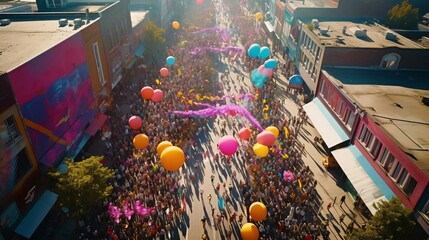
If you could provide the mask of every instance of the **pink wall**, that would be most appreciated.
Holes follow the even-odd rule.
[[[364,123],[367,127],[381,143],[385,147],[390,151],[390,152],[402,165],[417,182],[417,184],[412,194],[408,196],[399,188],[389,176],[376,162],[376,160],[372,160],[372,157],[365,149],[356,138],[351,140],[358,148],[365,157],[390,188],[397,196],[401,198],[405,206],[414,209],[427,185],[429,181],[429,179],[412,161],[396,144],[395,142],[391,140],[389,136],[384,133],[366,114],[360,122],[357,133],[360,133]],[[357,137],[360,134],[356,134]]]

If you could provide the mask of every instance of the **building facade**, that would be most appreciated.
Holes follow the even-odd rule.
[[[429,86],[426,82],[429,72],[422,70],[367,70],[331,67],[326,67],[322,71],[314,100],[308,104],[304,108],[339,164],[345,174],[349,193],[368,207],[371,212],[375,213],[376,209],[372,207],[373,203],[382,200],[388,200],[395,196],[400,198],[405,206],[414,210],[415,215],[425,230],[429,231],[427,227],[428,218],[426,214],[429,209],[429,189],[428,154],[427,137],[429,118],[425,113],[428,107],[427,98],[429,91]],[[320,125],[323,121],[325,126]]]

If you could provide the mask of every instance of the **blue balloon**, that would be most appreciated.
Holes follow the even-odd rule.
[[[166,61],[168,65],[173,65],[175,62],[175,58],[171,56],[167,57]]]
[[[277,60],[273,59],[268,59],[270,60],[266,60],[264,63],[264,67],[270,69],[272,69],[276,67],[277,65]]]
[[[270,49],[267,47],[265,46],[261,48],[258,56],[260,59],[264,59],[269,57],[270,53]]]
[[[261,47],[257,44],[253,44],[249,47],[248,52],[248,56],[251,58],[256,58],[259,54]]]
[[[252,82],[256,88],[260,88],[264,85],[268,78],[268,77],[264,75],[259,73],[258,70],[259,69],[254,69],[251,74],[251,75]]]

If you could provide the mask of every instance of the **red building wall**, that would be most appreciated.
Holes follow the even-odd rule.
[[[408,196],[399,188],[384,169],[378,165],[376,159],[373,159],[371,155],[365,149],[357,138],[351,140],[358,148],[370,163],[372,166],[396,195],[401,198],[405,206],[414,209],[427,185],[429,181],[429,178],[412,162],[413,160],[408,157],[386,133],[366,115],[360,122],[358,127],[356,137],[360,132],[364,124],[374,135],[382,144],[385,147],[389,150],[391,154],[395,157],[396,161],[399,161],[402,165],[417,182],[417,184],[412,194]]]

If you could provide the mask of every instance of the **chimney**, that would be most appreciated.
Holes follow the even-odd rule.
[[[89,24],[90,22],[89,12],[89,8],[88,8],[85,10],[86,14],[86,24]]]

